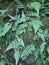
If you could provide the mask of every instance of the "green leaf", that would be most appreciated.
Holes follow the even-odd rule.
[[[40,2],[44,4],[45,0],[39,0]]]
[[[32,12],[28,11],[30,12],[26,14],[27,16],[32,17],[38,17],[39,19],[39,14],[35,12]]]
[[[39,16],[39,12],[41,5],[39,2],[32,2],[30,3],[26,6],[30,9],[35,9],[37,12]]]
[[[27,47],[23,49],[25,50],[22,51],[21,57],[22,59],[26,59],[27,56],[31,54],[32,54],[35,49],[34,45],[30,44],[32,45],[25,46]]]
[[[39,57],[38,54],[39,56],[39,48],[37,49],[35,49],[33,53],[33,54],[35,58],[36,61]]]
[[[2,59],[2,61],[0,61],[0,65],[5,65],[5,63]]]
[[[2,34],[3,36],[8,32],[11,27],[11,24],[10,23],[6,23],[4,26],[4,29]]]
[[[44,41],[45,41],[45,38],[43,33],[40,33],[38,32],[39,37]]]
[[[25,23],[23,24],[22,24],[17,27],[16,28],[16,34],[19,35],[23,33],[25,33],[25,29],[26,27],[27,29],[28,25],[29,24]]]
[[[22,19],[21,17],[20,21],[25,22],[26,22],[27,18],[22,10]]]
[[[18,44],[24,47],[24,43],[21,37],[20,39],[18,36],[16,36],[17,38]]]
[[[48,37],[48,30],[46,28],[44,31],[40,28],[37,33],[38,35],[42,40],[43,41],[45,41],[45,38]]]
[[[35,35],[37,33],[38,29],[42,26],[43,26],[42,22],[40,20],[32,19],[32,24],[35,31]]]
[[[15,40],[11,42],[5,51],[6,52],[13,48],[15,48],[15,46],[18,47],[17,41]],[[17,44],[17,45],[16,46],[16,44]]]
[[[5,35],[10,29],[11,28],[11,24],[10,23],[6,23],[2,29],[2,33],[0,33],[0,37]]]
[[[20,55],[19,51],[15,51],[14,56],[16,63],[16,65],[17,65],[20,57]]]
[[[43,42],[40,46],[40,53],[42,54],[44,50],[46,43],[47,42]]]
[[[4,10],[0,10],[0,14],[1,12],[0,16],[4,16],[3,17],[7,16],[7,14],[8,10],[6,9]]]
[[[24,28],[20,29],[19,28],[16,30],[16,34],[19,35],[23,33],[25,33],[25,29]]]
[[[6,52],[10,50],[11,49],[19,49],[19,46],[23,46],[24,48],[24,43],[22,39],[21,38],[17,38],[17,41],[16,39],[10,43],[6,50],[4,51]]]
[[[23,4],[22,4],[20,0],[16,3],[20,3],[19,4],[17,7],[19,10],[20,8],[23,9],[25,8]]]
[[[3,36],[10,30],[11,26],[11,24],[10,23],[6,23],[4,26],[3,31],[1,34],[1,36]]]

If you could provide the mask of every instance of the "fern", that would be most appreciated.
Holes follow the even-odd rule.
[[[10,29],[11,28],[11,24],[10,23],[6,23],[4,26],[4,29],[3,27],[1,31],[3,32],[0,33],[0,37],[5,35]]]
[[[8,13],[8,9],[4,9],[6,10],[0,10],[0,16],[5,17],[8,15],[7,11]]]
[[[30,3],[26,6],[30,9],[35,9],[37,11],[37,15],[39,15],[39,12],[41,5],[39,2],[32,2]]]
[[[42,54],[44,50],[46,43],[47,42],[43,42],[40,46],[40,54]]]
[[[17,65],[20,57],[20,55],[19,51],[15,51],[14,56],[14,57],[16,61],[16,65]]]
[[[46,3],[49,1],[41,0],[36,0],[34,1],[30,0],[32,1],[27,0],[21,1],[23,0],[11,0],[13,1],[9,0],[7,0],[3,1],[5,0],[0,0],[0,4],[2,4],[2,8],[1,6],[0,10],[1,8],[0,13],[0,50],[1,54],[0,55],[4,54],[4,51],[5,51],[5,56],[7,52],[10,52],[11,49],[14,49],[14,54],[12,55],[14,58],[16,62],[15,61],[15,65],[18,65],[19,59],[22,59],[22,61],[26,61],[27,63],[26,59],[27,61],[28,57],[34,56],[34,59],[32,58],[31,57],[32,61],[35,60],[36,64],[37,65],[47,65],[45,64],[49,62],[49,48],[48,44],[45,39],[48,38],[49,41],[49,37],[48,34],[49,34],[47,29],[46,29],[44,24],[45,22],[43,24],[42,16],[44,19],[45,14],[47,16],[49,13],[49,5]],[[27,38],[26,41],[23,37],[23,35],[26,39],[25,33],[26,34],[29,34],[32,33],[31,35],[35,36],[34,37],[30,36],[32,38],[29,38],[29,42],[30,41],[33,43],[28,42],[31,43],[29,44],[27,43],[28,41]],[[2,56],[0,58],[1,59],[0,64],[1,65],[6,65],[4,64],[8,65],[12,65],[14,64],[9,64],[10,62],[5,63],[3,62],[7,60],[6,57],[5,58],[1,58]],[[7,5],[10,5],[8,4],[12,2],[13,4],[14,2],[13,6],[12,6],[8,8]],[[3,7],[4,3],[5,1],[5,8]],[[28,39],[29,35],[27,35],[27,37]],[[12,54],[11,52],[8,56],[11,54]],[[32,64],[34,63],[30,64],[30,65],[34,65]],[[38,46],[33,45],[35,44]],[[24,43],[25,41],[27,42],[25,43]],[[10,58],[9,62],[11,60]],[[7,50],[3,50],[5,49]],[[7,44],[8,43],[10,44]],[[37,45],[38,44],[40,45]],[[30,61],[30,58],[29,59]]]
[[[11,49],[19,49],[20,46],[23,46],[24,48],[24,43],[22,39],[20,38],[19,37],[17,41],[16,39],[10,43],[5,52],[9,51]]]
[[[32,22],[33,27],[35,31],[35,35],[36,34],[40,27],[43,26],[42,22],[39,20],[33,19]]]
[[[26,46],[26,48],[22,51],[21,58],[23,59],[27,59],[25,58],[31,54],[33,54],[34,49],[35,51],[35,46],[31,44],[31,45]]]

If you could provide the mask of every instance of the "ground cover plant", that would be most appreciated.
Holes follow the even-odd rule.
[[[0,0],[0,65],[49,65],[49,0]]]

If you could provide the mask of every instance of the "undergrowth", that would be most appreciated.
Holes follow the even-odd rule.
[[[49,1],[47,0],[0,0],[0,65],[49,65],[49,29],[47,29],[46,25],[48,25],[49,27],[48,23],[49,21],[47,22],[46,20],[47,24],[45,24],[45,20],[43,24],[43,22],[44,16],[46,19],[49,18]],[[27,39],[25,35],[26,34],[27,34],[28,33]],[[26,40],[29,39],[29,38],[31,37],[31,38],[30,40]],[[25,39],[22,38],[25,37]],[[31,41],[32,38],[32,43]]]

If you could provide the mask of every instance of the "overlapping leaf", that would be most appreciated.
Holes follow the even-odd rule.
[[[32,2],[30,3],[26,6],[30,9],[35,9],[37,12],[39,16],[39,12],[41,5],[39,2]]]
[[[2,29],[1,31],[3,32],[0,32],[0,37],[5,35],[10,29],[11,28],[11,24],[10,23],[6,23]]]
[[[11,42],[5,51],[6,52],[10,50],[11,49],[18,49],[20,45],[23,46],[24,46],[24,43],[22,39],[20,38],[19,37],[17,41],[15,38],[15,40]]]
[[[34,45],[30,44],[32,45],[25,46],[27,47],[22,51],[21,57],[22,59],[26,59],[27,56],[31,54],[32,54],[35,49]]]

